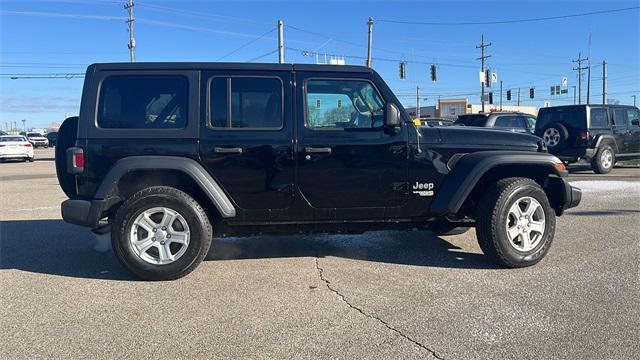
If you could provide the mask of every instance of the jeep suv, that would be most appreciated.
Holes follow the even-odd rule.
[[[56,167],[60,185],[69,198],[61,204],[63,220],[111,235],[113,251],[125,267],[142,278],[154,280],[176,279],[192,271],[208,253],[213,237],[279,234],[359,232],[393,229],[428,229],[442,236],[460,233],[473,226],[483,252],[503,267],[521,267],[536,264],[548,251],[555,233],[556,217],[580,202],[581,192],[567,183],[564,163],[547,153],[540,139],[531,135],[460,127],[416,127],[392,91],[373,69],[357,66],[209,63],[120,63],[90,65],[86,74],[79,117],[67,119],[60,128],[56,150]]]
[[[488,113],[469,114],[459,115],[453,125],[492,128],[503,130],[533,134],[536,122],[536,116],[518,112],[490,112]]]
[[[640,112],[637,107],[616,105],[572,105],[543,108],[539,110],[535,134],[543,138],[550,153],[554,154],[567,163],[572,163],[582,159],[589,161],[594,172],[601,174],[610,172],[618,159],[629,159],[640,158]]]

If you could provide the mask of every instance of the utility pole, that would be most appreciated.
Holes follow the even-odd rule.
[[[278,20],[278,44],[279,64],[283,64],[285,60],[284,54],[284,50],[283,29],[283,22],[282,20]]]
[[[573,103],[575,106],[576,102],[576,86],[574,86],[576,85],[572,86],[573,90]]]
[[[370,68],[372,67],[372,36],[373,22],[373,18],[369,17],[367,24],[368,24],[368,42],[367,53],[366,66]]]
[[[577,60],[573,60],[572,62],[576,63],[579,65],[575,68],[572,69],[578,71],[578,104],[581,104],[581,93],[582,75],[582,71],[588,68],[586,67],[582,67],[582,63],[587,60],[589,59],[587,58],[582,58],[581,56],[581,52],[579,52],[579,56]]]
[[[484,35],[482,32],[481,39],[481,44],[475,47],[481,49],[481,57],[476,59],[481,61],[481,72],[486,75],[485,72],[485,59],[486,59],[492,56],[490,55],[486,55],[485,57],[485,48],[491,46],[491,43],[485,44],[484,41]],[[486,80],[482,82],[481,89],[482,89],[481,94],[482,112],[486,111],[485,110],[485,102],[484,98],[485,92],[485,82],[487,82],[487,78]]]
[[[606,61],[603,60],[602,65],[603,70],[602,75],[603,88],[602,93],[602,105],[607,104],[607,76]]]
[[[421,115],[420,112],[420,99],[419,86],[417,86],[416,89],[416,117],[419,119]]]
[[[23,119],[21,120],[23,124],[23,131],[27,132],[26,131],[26,119]]]
[[[128,12],[129,17],[127,21],[129,29],[129,41],[128,46],[130,57],[130,62],[133,63],[135,62],[135,47],[134,28],[133,5],[134,7],[133,0],[129,0],[127,5],[125,3],[124,7]]]
[[[588,71],[587,78],[587,95],[586,104],[589,105],[590,103],[590,94],[591,74],[591,26],[589,26],[589,36],[588,47],[589,45],[588,52],[588,56],[587,73]]]
[[[518,108],[520,105],[520,88],[518,88],[517,103]]]
[[[636,105],[636,95],[632,95],[633,99],[634,99],[633,102],[634,108]]]
[[[502,92],[503,82],[504,81],[500,80],[500,111],[502,111],[503,110],[502,105]]]

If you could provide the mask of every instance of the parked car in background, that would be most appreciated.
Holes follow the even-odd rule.
[[[488,113],[471,114],[459,115],[453,125],[463,126],[480,127],[493,128],[503,130],[509,130],[515,132],[528,133],[533,134],[534,132],[536,121],[536,117],[532,115],[518,112],[492,112]]]
[[[7,134],[7,133],[3,131],[0,130],[0,136],[8,135]]]
[[[19,160],[32,162],[34,159],[33,145],[23,136],[17,135],[2,135],[0,138],[0,161],[9,160]]]
[[[56,144],[57,139],[58,135],[58,132],[49,132],[46,136],[47,139],[49,143],[49,146],[55,146]]]
[[[35,147],[43,147],[47,148],[49,146],[49,142],[47,138],[45,136],[38,132],[27,132],[26,135],[27,140]]]
[[[581,159],[589,161],[594,172],[602,174],[610,172],[618,159],[635,159],[640,158],[640,110],[635,106],[612,105],[569,105],[543,108],[539,111],[535,134],[541,137],[548,147],[548,151],[568,163],[576,162]]]
[[[453,125],[454,121],[454,120],[450,119],[440,118],[426,118],[424,119],[420,119],[421,125],[423,126],[436,127],[449,126]]]

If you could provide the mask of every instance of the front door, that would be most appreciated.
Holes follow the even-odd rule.
[[[406,200],[407,166],[407,131],[403,124],[398,134],[387,134],[383,128],[386,102],[371,80],[366,78],[351,78],[339,73],[321,77],[302,72],[296,75],[298,107],[297,183],[299,190],[311,207],[318,209],[334,209],[339,218],[361,218],[384,217],[384,208],[401,206]],[[330,211],[320,211],[321,214],[331,214]]]
[[[203,73],[201,97],[202,109],[206,109],[200,132],[200,154],[209,171],[227,193],[238,209],[238,217],[243,220],[264,219],[268,218],[271,210],[288,208],[293,200],[293,189],[295,164],[293,160],[293,128],[291,112],[292,107],[291,72],[274,72],[269,76],[247,72],[220,72],[212,71]]]
[[[632,150],[632,152],[637,154],[640,153],[640,111],[636,108],[626,108],[628,124],[629,125],[628,129],[630,133],[631,139],[631,143],[630,147]]]

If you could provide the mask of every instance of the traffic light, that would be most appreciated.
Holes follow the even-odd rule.
[[[400,79],[402,80],[406,79],[406,63],[405,61],[401,61],[399,65],[399,71]]]
[[[511,101],[511,90],[507,90],[506,97],[507,101]]]
[[[491,74],[490,69],[486,69],[485,72],[485,87],[490,87],[491,85]]]
[[[493,94],[494,93],[490,92],[488,94],[488,100],[489,104],[493,104]]]
[[[430,68],[431,79],[434,83],[437,79],[436,70],[436,68],[435,64],[432,64]]]
[[[534,99],[535,97],[535,90],[533,87],[529,89],[529,91],[530,99]]]

